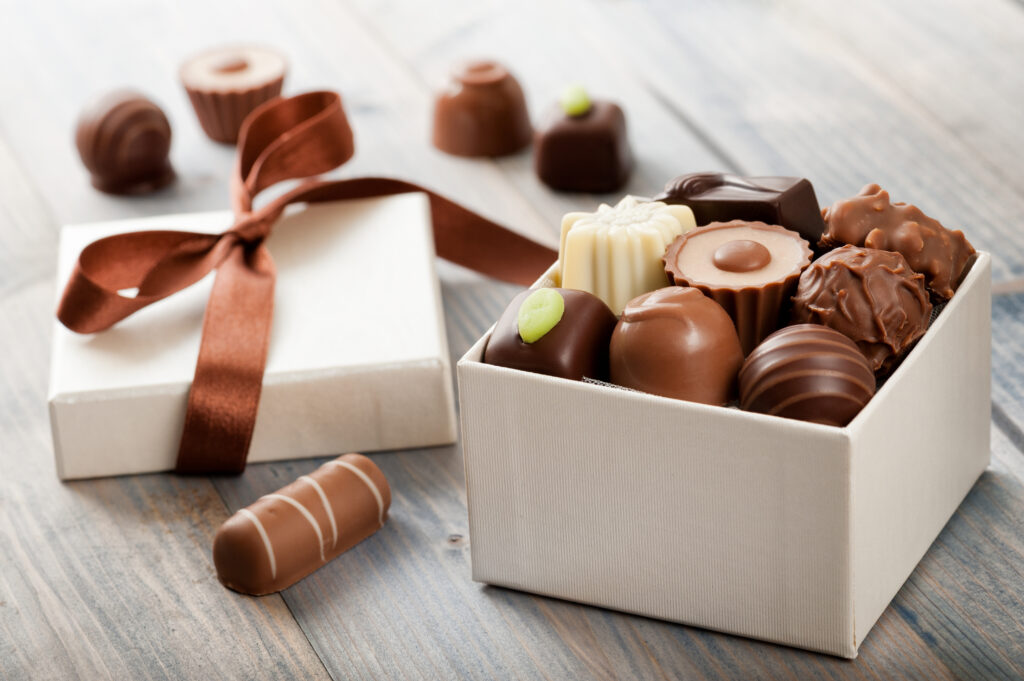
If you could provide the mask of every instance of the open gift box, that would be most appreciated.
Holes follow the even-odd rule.
[[[990,255],[980,252],[958,291],[896,371],[848,427],[839,428],[694,403],[484,364],[480,361],[490,330],[457,363],[474,580],[853,658],[867,634],[989,462],[990,412]],[[558,286],[557,267],[552,267],[534,286]]]
[[[456,439],[453,392],[434,255],[429,198],[420,192],[384,197],[321,203],[288,212],[266,242],[278,268],[273,324],[257,419],[249,451],[249,462],[448,444]],[[64,479],[162,471],[174,468],[213,275],[193,286],[95,336],[77,335],[55,321],[49,402],[58,475]],[[193,231],[216,233],[232,225],[231,211],[69,226],[62,230],[57,277],[60,288],[85,245],[101,237],[131,231],[189,227]]]

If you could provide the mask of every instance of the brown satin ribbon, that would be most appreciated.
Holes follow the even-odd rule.
[[[425,188],[399,180],[373,177],[329,182],[309,180],[254,211],[253,200],[262,190],[286,180],[308,178],[344,164],[354,153],[353,137],[338,93],[315,92],[265,103],[246,118],[239,139],[239,150],[231,190],[236,223],[221,235],[173,231],[144,231],[111,236],[88,245],[80,255],[57,310],[58,319],[73,332],[92,333],[105,330],[138,310],[182,290],[216,270],[213,287],[205,312],[200,350],[190,394],[176,468],[180,473],[238,473],[244,469],[258,407],[272,320],[275,267],[264,241],[287,205],[422,192],[429,195],[436,253],[445,259],[506,282],[529,285],[558,257],[556,252],[511,231]],[[135,288],[138,294],[128,297],[118,291]]]

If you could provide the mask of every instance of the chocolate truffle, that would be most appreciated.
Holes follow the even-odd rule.
[[[504,66],[494,61],[484,60],[461,64],[454,69],[451,85],[437,96],[434,110],[433,145],[448,154],[470,157],[492,157],[515,153],[528,145],[532,138],[532,130],[524,95],[520,85]]]
[[[359,454],[346,454],[325,464],[309,475],[304,475],[274,493],[266,495],[233,515],[221,526],[214,539],[212,554],[218,578],[226,587],[245,594],[264,595],[287,588],[377,531],[384,523],[391,500],[390,488],[382,472],[370,459]]]
[[[640,201],[627,195],[614,207],[602,204],[595,213],[576,212],[565,215],[562,222],[559,255],[561,283],[564,287],[589,291],[604,300],[618,315],[630,300],[639,295],[668,285],[662,259],[666,248],[675,237],[692,229],[695,225],[692,213],[686,206],[670,206],[657,202]]]
[[[523,291],[513,299],[497,323],[484,352],[483,359],[485,363],[575,380],[587,377],[607,381],[609,340],[616,323],[616,317],[600,299],[584,291],[556,288]]]
[[[715,405],[724,405],[733,397],[737,373],[744,359],[738,336],[730,318],[722,308],[695,288],[667,287],[640,296],[629,302],[612,336],[610,347],[611,381],[618,385],[662,396]]]
[[[845,245],[819,258],[801,275],[793,302],[792,318],[795,323],[812,322],[833,328],[854,341],[870,362],[873,370],[885,372],[894,367],[895,363],[926,331],[932,309],[922,275],[912,271],[903,256],[894,252]]]
[[[788,302],[795,289],[801,272],[810,264],[812,253],[807,242],[796,233],[777,225],[737,220],[723,223],[718,222],[697,228],[676,238],[668,248],[664,257],[665,270],[671,283],[696,287],[723,307],[733,319],[745,353],[749,353],[759,342],[777,328],[784,303]]]
[[[559,103],[549,111],[535,134],[534,151],[534,167],[539,179],[554,190],[596,193],[604,193],[618,190],[626,183],[633,166],[633,159],[627,137],[625,116],[618,105],[609,101],[591,100],[581,88],[574,88],[566,92]]]
[[[744,220],[779,225],[798,233],[811,244],[817,243],[824,229],[824,224],[813,187],[807,179],[787,177],[742,177],[730,174],[708,172],[679,176],[668,183],[662,194],[654,199],[665,203],[687,205],[693,210],[698,226],[718,221]]]
[[[80,115],[76,129],[76,144],[82,161],[91,174],[92,183],[98,190],[114,194],[134,194],[157,190],[174,180],[174,173],[168,158],[171,142],[171,127],[163,111],[154,103],[139,93],[127,90],[120,90],[103,95],[89,104]]]
[[[869,362],[852,341],[838,331],[816,324],[799,324],[781,329],[770,335],[748,356],[739,372],[740,407],[745,410],[841,427],[847,425],[871,398],[875,390],[875,377]]]
[[[258,106],[280,95],[288,64],[280,53],[264,47],[238,46],[212,49],[188,59],[180,69],[180,77],[205,133],[214,141],[231,144],[236,142],[244,119]]]
[[[950,230],[926,215],[916,206],[903,203],[891,203],[888,193],[875,184],[868,184],[854,197],[838,201],[823,212],[827,228],[821,240],[822,246],[831,247],[845,244],[898,252],[903,255],[911,269],[924,275],[927,287],[936,301],[948,300],[952,295],[974,250],[961,231]]]

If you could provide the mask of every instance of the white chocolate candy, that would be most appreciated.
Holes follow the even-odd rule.
[[[559,265],[562,287],[587,291],[602,299],[618,316],[630,300],[642,294],[669,285],[661,260],[668,245],[678,236],[696,227],[693,213],[687,206],[640,200],[632,196],[626,196],[614,207],[603,203],[595,213],[576,212],[567,214],[562,221],[559,255]]]

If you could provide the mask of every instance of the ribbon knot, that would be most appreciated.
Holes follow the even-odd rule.
[[[244,469],[257,412],[273,315],[275,267],[264,241],[288,205],[423,192],[430,198],[436,252],[441,257],[501,280],[525,285],[531,283],[557,256],[555,251],[521,236],[429,190],[405,181],[385,178],[362,178],[329,182],[307,180],[255,211],[251,207],[258,193],[282,181],[307,178],[332,170],[347,161],[354,153],[353,136],[338,94],[331,92],[313,92],[286,99],[276,98],[253,111],[243,124],[230,190],[236,223],[220,235],[178,231],[144,231],[116,235],[95,241],[81,252],[58,307],[57,318],[72,331],[86,333],[100,332],[147,306],[180,291],[216,271],[203,322],[203,331],[175,470],[182,473],[238,473]],[[138,289],[135,296],[122,295],[124,289]]]

